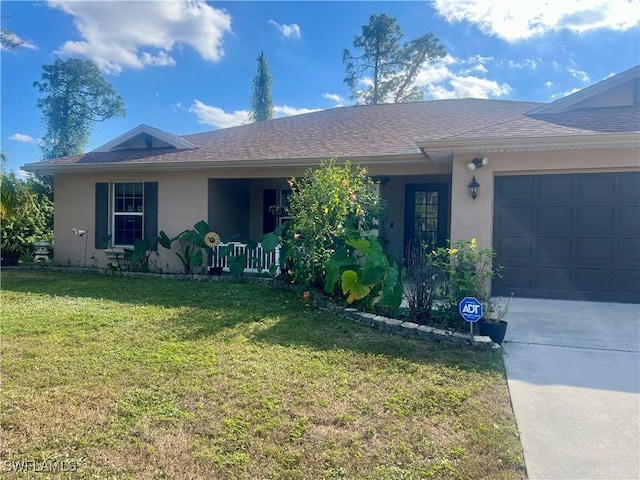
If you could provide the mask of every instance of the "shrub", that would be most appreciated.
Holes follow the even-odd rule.
[[[384,209],[373,180],[367,176],[366,169],[359,167],[353,168],[348,161],[340,165],[333,159],[321,162],[320,168],[308,171],[304,178],[292,178],[289,182],[293,192],[289,199],[288,213],[292,217],[282,239],[285,252],[291,261],[291,271],[296,282],[319,287],[324,284],[325,264],[338,249],[345,246],[347,240],[361,237],[361,232],[368,232],[377,229]]]
[[[404,294],[407,300],[409,311],[413,320],[418,323],[425,324],[431,324],[432,310],[439,293],[443,291],[444,281],[442,268],[437,262],[434,254],[426,251],[426,245],[416,246],[407,246],[405,253],[405,279]]]
[[[477,241],[474,237],[471,241],[464,240],[456,242],[451,248],[438,248],[432,253],[433,261],[442,271],[446,281],[441,296],[441,302],[435,312],[442,325],[452,328],[464,328],[464,322],[459,313],[459,302],[466,297],[475,297],[485,306],[489,305],[491,280],[500,274],[501,267],[492,265],[496,254],[492,248],[482,248],[477,245]]]

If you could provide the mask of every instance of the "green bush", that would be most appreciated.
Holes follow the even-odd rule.
[[[291,273],[295,281],[302,284],[320,287],[324,284],[326,263],[336,251],[345,246],[347,240],[361,237],[361,232],[369,232],[378,228],[384,208],[373,180],[367,176],[366,168],[352,167],[348,161],[339,165],[334,158],[322,162],[318,169],[308,171],[304,178],[292,178],[289,182],[293,192],[289,200],[288,213],[292,218],[282,237],[284,253],[291,261]]]
[[[458,329],[464,328],[465,324],[459,313],[459,302],[466,297],[476,297],[487,309],[490,301],[490,288],[492,279],[500,274],[501,266],[494,266],[495,253],[492,248],[483,248],[479,247],[475,239],[458,241],[449,248],[439,248],[431,253],[433,263],[440,268],[444,279],[443,288],[439,296],[440,302],[433,315],[440,321],[441,326]]]
[[[0,192],[2,196],[0,207],[0,246],[3,256],[16,255],[23,257],[30,257],[33,252],[33,243],[42,240],[53,242],[53,203],[50,192],[45,185],[32,177],[23,180],[18,178],[14,172],[7,172],[3,170],[1,176]]]

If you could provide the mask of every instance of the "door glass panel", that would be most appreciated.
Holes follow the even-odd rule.
[[[416,191],[414,195],[414,230],[413,235],[414,241],[418,244],[425,244],[430,248],[435,247],[437,243],[438,223],[438,209],[439,195],[437,191]]]

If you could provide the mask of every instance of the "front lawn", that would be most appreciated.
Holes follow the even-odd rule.
[[[185,282],[157,279],[131,279],[94,275],[6,270],[2,272],[1,421],[0,469],[4,478],[170,479],[415,479],[431,478],[474,479],[525,478],[524,465],[500,352],[430,343],[386,334],[307,307],[301,297],[261,283]],[[34,468],[55,462],[76,471],[33,473]]]

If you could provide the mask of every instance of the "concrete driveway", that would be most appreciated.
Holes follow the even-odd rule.
[[[640,305],[529,299],[514,299],[506,320],[510,323],[504,344],[506,369],[513,407],[520,432],[529,479],[640,479]]]

